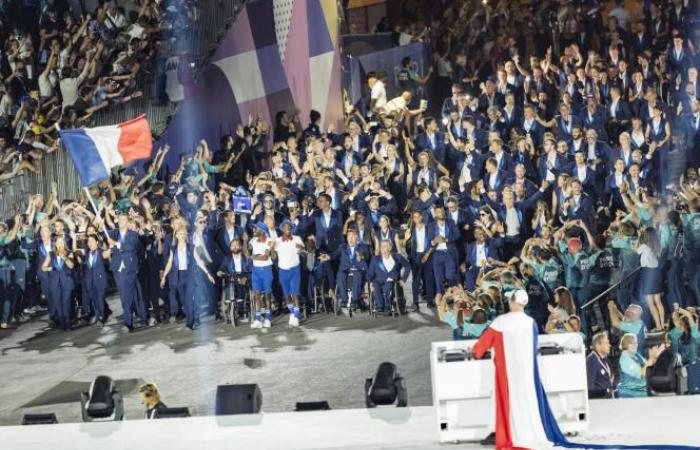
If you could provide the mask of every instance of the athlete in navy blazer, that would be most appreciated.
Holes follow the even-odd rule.
[[[320,194],[318,198],[318,203],[319,209],[313,212],[314,229],[314,233],[316,241],[316,249],[324,251],[331,256],[341,244],[343,235],[342,230],[343,223],[342,217],[339,211],[331,209],[330,198],[325,194]]]
[[[129,217],[125,214],[119,214],[118,219],[118,229],[112,230],[110,237],[111,256],[110,269],[113,273],[120,297],[124,312],[123,323],[129,329],[133,328],[132,316],[135,311],[143,324],[147,324],[147,314],[143,300],[141,287],[138,279],[139,269],[139,258],[138,254],[141,244],[137,233],[129,229]]]
[[[475,241],[466,244],[465,247],[466,262],[467,270],[465,274],[465,285],[468,291],[473,291],[476,287],[476,281],[479,274],[480,268],[477,264],[477,249],[479,245],[484,245],[484,258],[500,259],[500,250],[503,245],[503,239],[498,235],[491,239],[487,239],[483,228],[475,228],[474,233]]]
[[[108,283],[107,271],[104,262],[105,257],[102,251],[99,247],[99,239],[95,236],[88,236],[87,243],[87,248],[83,257],[82,270],[82,302],[83,314],[86,315],[90,312],[92,313],[91,323],[98,321],[104,323],[107,317],[105,300]]]
[[[377,312],[391,311],[391,299],[393,290],[396,283],[402,287],[410,274],[410,266],[405,258],[399,254],[391,252],[391,243],[387,241],[383,241],[380,245],[380,254],[372,258],[367,275],[368,280],[372,283],[375,306]],[[394,264],[391,268],[386,266],[385,261],[393,260]]]

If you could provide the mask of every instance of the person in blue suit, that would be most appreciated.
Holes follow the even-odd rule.
[[[245,298],[246,291],[250,287],[249,278],[252,268],[252,263],[243,249],[243,242],[239,239],[235,239],[230,242],[229,247],[230,252],[222,261],[217,270],[217,277],[222,278],[229,277],[225,284],[234,283],[235,299]]]
[[[47,255],[42,265],[42,270],[48,274],[49,295],[52,297],[52,302],[55,306],[56,311],[57,325],[65,331],[69,330],[72,325],[72,316],[71,318],[72,307],[71,303],[74,286],[72,271],[75,266],[75,258],[73,254],[68,251],[64,237],[56,237],[54,244],[54,250]]]
[[[247,239],[247,236],[242,228],[236,222],[236,213],[232,210],[226,210],[223,214],[223,226],[217,231],[216,240],[220,248],[223,251],[230,248],[230,243],[234,240],[240,240]]]
[[[337,248],[333,258],[339,261],[339,266],[337,274],[337,281],[339,301],[342,306],[357,307],[368,268],[368,263],[371,253],[369,246],[357,242],[357,232],[354,228],[349,228],[346,235],[347,243]],[[346,282],[351,281],[350,292],[350,305],[347,305],[347,293],[348,287]]]
[[[186,228],[182,227],[174,231],[174,237],[171,244],[166,248],[167,254],[167,259],[160,282],[160,286],[164,288],[167,280],[168,287],[169,315],[169,322],[174,324],[180,306],[185,314],[189,309],[189,300],[190,272],[189,267],[192,263],[192,257],[188,242],[188,236]]]
[[[342,243],[342,229],[343,225],[342,216],[340,212],[331,208],[331,198],[326,194],[323,193],[318,196],[317,202],[318,208],[313,214],[314,231],[317,249],[323,251],[331,256]]]
[[[414,152],[415,155],[423,151],[429,151],[441,165],[445,165],[446,163],[447,150],[445,144],[446,140],[445,133],[439,130],[437,120],[433,117],[427,117],[424,119],[425,131],[417,136],[414,142],[415,147]]]
[[[688,162],[689,167],[695,168],[700,167],[700,101],[696,99],[691,101],[691,105],[690,112],[683,116],[683,121],[686,138],[686,159]]]
[[[592,227],[595,213],[594,203],[588,195],[583,192],[583,186],[577,177],[569,181],[569,186],[571,190],[571,196],[565,199],[562,205],[560,219],[562,223],[572,220],[582,220],[588,227]]]
[[[664,114],[661,106],[658,102],[653,109],[653,117],[647,126],[646,135],[647,139],[651,142],[649,148],[649,155],[653,155],[654,167],[657,175],[656,186],[657,192],[664,193],[671,182],[668,167],[668,154],[670,146],[671,132],[671,127]]]
[[[206,217],[200,213],[195,222],[195,227],[191,237],[191,242],[197,257],[205,264],[203,270],[198,264],[194,270],[195,276],[192,281],[201,289],[196,289],[194,293],[198,310],[207,315],[211,315],[218,314],[217,308],[218,304],[217,300],[218,296],[217,288],[211,277],[211,273],[218,267],[223,257],[222,251],[216,241],[212,231],[206,228],[207,222]]]
[[[446,287],[453,286],[459,282],[459,278],[457,270],[458,262],[458,251],[456,245],[460,238],[460,233],[458,228],[449,221],[446,220],[445,208],[439,207],[434,208],[435,220],[428,227],[428,238],[432,251],[433,273],[434,273],[436,292],[436,303],[445,291]]]
[[[136,312],[143,326],[147,324],[147,313],[143,300],[142,289],[138,279],[139,269],[139,259],[138,254],[140,246],[139,235],[131,229],[128,214],[121,212],[117,218],[118,229],[112,230],[109,242],[111,254],[110,268],[114,276],[123,309],[123,324],[129,330],[133,330],[133,314]]]
[[[470,243],[466,244],[466,250],[465,250],[467,270],[465,274],[465,286],[467,290],[472,291],[476,288],[476,282],[481,268],[486,266],[488,259],[500,259],[500,250],[503,244],[503,238],[498,235],[488,240],[486,233],[483,228],[477,227],[474,231],[474,241]]]
[[[372,258],[367,275],[368,279],[372,284],[373,293],[375,301],[375,308],[377,313],[390,312],[392,309],[392,296],[396,283],[402,289],[410,273],[410,267],[405,258],[397,253],[392,253],[392,244],[388,241],[382,241],[380,244],[380,254]]]
[[[404,237],[404,244],[410,247],[409,257],[413,279],[412,284],[413,311],[418,311],[421,288],[425,291],[426,297],[426,302],[429,308],[435,306],[435,286],[431,256],[431,249],[427,227],[424,222],[423,215],[419,210],[413,210],[411,217],[411,227],[406,230]]]
[[[90,321],[91,325],[97,322],[104,324],[107,318],[106,307],[106,293],[108,281],[107,272],[104,260],[106,258],[99,246],[100,243],[97,235],[89,235],[87,238],[87,248],[83,256],[82,271],[82,307],[85,315],[89,310],[92,314]]]

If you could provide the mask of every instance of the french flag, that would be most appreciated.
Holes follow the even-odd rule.
[[[81,180],[84,186],[89,186],[109,178],[111,168],[128,164],[133,161],[150,157],[152,149],[152,137],[150,128],[145,116],[143,115],[132,120],[112,126],[72,129],[60,131],[62,141],[75,165]]]
[[[675,445],[621,445],[576,443],[568,441],[561,431],[551,410],[539,374],[537,359],[538,350],[538,330],[535,321],[522,312],[512,312],[497,317],[472,349],[477,358],[481,358],[489,350],[493,350],[493,359],[495,367],[496,439],[496,450],[537,450],[551,448],[608,449],[687,450],[699,447]]]

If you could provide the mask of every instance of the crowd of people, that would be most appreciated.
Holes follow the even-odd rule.
[[[105,299],[112,277],[124,310],[123,323],[127,329],[184,319],[189,328],[197,329],[203,316],[221,316],[220,289],[233,283],[237,297],[249,297],[252,328],[272,327],[273,314],[288,314],[290,327],[299,326],[315,301],[342,312],[369,309],[373,314],[415,312],[434,307],[457,339],[478,338],[495,316],[506,311],[509,291],[524,289],[530,297],[526,309],[544,333],[577,332],[594,350],[588,361],[610,381],[596,388],[602,397],[646,395],[645,371],[667,350],[681,355],[685,365],[696,361],[699,341],[696,306],[700,306],[700,106],[699,99],[697,1],[649,2],[642,17],[632,18],[620,1],[605,19],[598,1],[569,1],[543,9],[554,26],[551,36],[535,28],[533,54],[526,54],[522,12],[512,1],[489,5],[466,0],[441,3],[419,36],[432,46],[435,67],[422,74],[411,61],[403,61],[402,90],[390,98],[380,74],[368,73],[366,109],[347,105],[344,130],[322,129],[323,117],[312,110],[306,128],[299,117],[280,110],[271,125],[253,117],[213,150],[202,140],[193,154],[182,157],[178,171],[166,174],[161,168],[170,148],[159,148],[141,179],[124,169],[91,190],[91,197],[59,201],[55,185],[49,197],[30,195],[25,212],[0,225],[1,328],[46,304],[53,325],[68,330],[78,322],[105,324],[111,313]],[[59,17],[81,30],[73,44],[87,51],[92,19],[74,20],[69,12]],[[607,359],[612,342],[620,348],[619,370],[612,370]],[[684,174],[674,174],[668,161],[680,155],[686,162]],[[666,335],[665,344],[646,347],[647,332]],[[94,57],[81,70],[93,73]],[[136,23],[154,18],[144,13]]]
[[[9,180],[27,171],[39,173],[43,156],[59,148],[58,130],[84,126],[96,112],[112,105],[120,105],[143,95],[140,80],[156,76],[156,65],[159,60],[177,51],[181,46],[181,40],[188,38],[195,12],[195,2],[188,0],[129,0],[125,1],[103,0],[92,2],[95,10],[86,10],[82,1],[61,0],[41,1],[16,0],[3,2],[0,6],[0,117],[0,182]]]

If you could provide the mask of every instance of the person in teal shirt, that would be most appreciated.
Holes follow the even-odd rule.
[[[470,317],[464,320],[463,325],[463,339],[478,339],[488,327],[491,322],[487,320],[487,315],[485,310],[481,308],[476,308]]]
[[[666,281],[666,286],[664,300],[668,309],[672,311],[674,303],[684,306],[687,304],[683,280],[682,259],[681,261],[682,251],[681,232],[683,228],[680,214],[676,211],[670,211],[663,217],[665,208],[659,208],[658,214],[661,221],[659,225],[659,235],[661,246],[662,254],[660,263],[663,264]]]
[[[626,279],[640,264],[640,256],[636,253],[637,232],[633,225],[627,222],[614,224],[620,227],[613,237],[610,242],[611,247],[618,250],[619,254],[620,280]],[[635,289],[636,285],[635,275],[622,282],[618,290],[618,298],[623,309],[633,303],[639,303],[639,299]]]
[[[675,304],[672,316],[674,327],[669,333],[669,337],[673,350],[681,355],[683,365],[691,364],[697,361],[698,357],[698,346],[700,342],[700,335],[696,318],[690,311],[680,308],[678,304]]]
[[[645,360],[637,351],[638,347],[637,338],[634,334],[628,333],[621,338],[620,348],[622,351],[619,361],[620,382],[618,386],[618,395],[620,398],[645,397],[648,395],[647,388],[646,373],[648,368],[654,365],[659,355],[664,349],[663,345],[657,346],[649,350],[649,358]]]
[[[450,288],[438,303],[438,314],[440,321],[448,325],[452,331],[453,340],[464,340],[461,323],[463,319],[462,314],[463,314],[462,310],[458,308],[458,302],[455,301],[454,290],[456,288]]]
[[[683,227],[683,248],[686,267],[698,267],[700,264],[700,212],[696,212],[694,202],[689,202],[692,212],[680,215]],[[700,270],[688,270],[688,282],[689,288],[695,298],[695,304],[700,304]]]
[[[641,306],[636,304],[629,305],[625,311],[624,317],[619,310],[616,303],[611,300],[608,304],[612,327],[619,330],[622,333],[634,334],[637,339],[638,347],[642,354],[646,353],[646,336],[647,328],[642,318],[643,314],[643,310]]]
[[[572,237],[566,238],[566,233],[575,226],[583,230],[586,234],[589,247],[592,251],[596,249],[593,238],[584,223],[579,220],[566,222],[568,223],[554,235],[559,244],[560,259],[563,263],[565,284],[569,289],[573,297],[581,322],[581,328],[585,334],[588,330],[588,322],[587,317],[589,311],[582,311],[581,308],[589,299],[589,278],[590,270],[589,261],[590,251],[585,249],[579,237]]]
[[[529,264],[534,268],[536,277],[545,284],[551,295],[558,287],[562,286],[561,274],[562,270],[561,264],[548,248],[548,244],[543,239],[531,238],[524,244],[520,259],[524,262]]]

